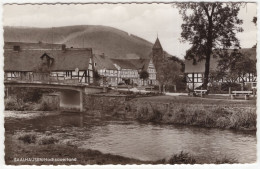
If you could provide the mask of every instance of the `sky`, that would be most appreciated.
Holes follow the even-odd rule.
[[[41,27],[53,27],[73,25],[102,25],[114,27],[135,35],[154,43],[156,39],[157,35],[165,51],[173,55],[183,59],[186,51],[191,46],[187,43],[181,43],[181,29],[182,19],[178,12],[178,9],[172,7],[171,4],[157,4],[152,4],[77,4],[41,5],[4,5],[3,18],[3,26],[18,26]],[[252,21],[253,17],[257,15],[257,5],[254,3],[248,3],[246,6],[241,8],[239,14],[239,18],[243,19],[244,22],[242,26],[244,30],[244,32],[237,34],[242,48],[250,48],[256,44],[256,38],[257,28]]]

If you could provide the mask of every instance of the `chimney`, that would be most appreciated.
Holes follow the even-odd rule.
[[[20,50],[20,46],[16,45],[17,46],[13,46],[13,50],[19,52]]]
[[[61,46],[63,51],[67,50],[66,49],[66,45],[65,44],[61,44],[63,45]]]

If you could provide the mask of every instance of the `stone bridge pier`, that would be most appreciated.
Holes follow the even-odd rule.
[[[78,111],[83,112],[83,93],[82,91],[68,90],[62,90],[64,91],[60,91],[60,110],[63,111]]]
[[[97,87],[95,88],[86,87],[80,90],[61,90],[60,93],[60,110],[63,111],[81,112],[82,112],[86,109],[83,108],[86,107],[84,99],[84,97],[88,95],[102,93],[103,91],[103,89],[99,87],[98,89]]]

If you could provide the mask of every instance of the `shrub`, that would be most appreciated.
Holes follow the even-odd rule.
[[[34,133],[20,133],[18,136],[18,140],[24,141],[22,142],[29,144],[37,142],[36,141],[36,134]]]
[[[157,109],[152,107],[151,105],[153,111],[151,115],[149,117],[148,121],[155,122],[161,121],[162,119],[162,112],[161,114],[160,110]]]
[[[225,117],[219,117],[216,122],[216,126],[222,128],[228,128],[226,127],[230,125],[230,121]]]
[[[170,164],[195,164],[196,162],[195,158],[188,154],[189,153],[184,153],[182,150],[180,154],[176,154],[171,157],[168,162]]]
[[[47,111],[51,110],[51,106],[50,108],[49,106],[46,102],[42,101],[41,102],[37,107],[36,109],[39,111]]]
[[[238,163],[238,161],[234,158],[227,158],[226,156],[220,159],[217,159],[215,163],[216,164],[225,164],[226,163],[231,164]]]
[[[21,88],[15,88],[10,91],[11,95],[15,95],[18,99],[20,99],[24,102],[32,102],[36,103],[36,102],[40,101],[41,97],[42,97],[43,93],[50,93],[55,91],[52,89],[39,89],[25,88],[19,89]]]
[[[230,120],[231,128],[236,129],[256,129],[256,117],[257,119],[256,110],[254,109],[250,109],[246,108],[248,109],[237,110],[230,116]]]
[[[38,143],[39,144],[41,145],[54,144],[58,142],[58,139],[53,137],[54,136],[43,136],[39,138]]]
[[[6,98],[4,102],[5,106],[5,110],[11,110],[22,111],[24,110],[23,103],[15,97],[10,97]]]
[[[145,121],[145,119],[147,116],[149,112],[147,107],[141,107],[137,113],[137,115],[136,119],[140,121]]]
[[[221,86],[221,90],[224,91],[229,91],[229,87],[233,88],[232,89],[232,91],[239,90],[241,90],[241,84],[236,83],[232,82],[225,82],[227,83],[222,83]]]
[[[221,84],[214,83],[213,82],[211,86],[209,86],[209,90],[211,94],[224,94],[228,93],[228,90],[226,91],[221,90]]]

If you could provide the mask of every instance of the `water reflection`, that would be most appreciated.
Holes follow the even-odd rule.
[[[199,156],[201,159],[206,158],[213,159],[225,157],[235,158],[240,162],[255,162],[256,158],[256,137],[255,133],[241,132],[236,132],[229,130],[225,130],[171,125],[142,124],[134,121],[117,121],[109,119],[96,118],[82,114],[77,114],[66,113],[56,116],[45,116],[33,119],[23,121],[21,120],[17,121],[6,120],[5,125],[7,132],[12,132],[16,130],[33,130],[42,132],[47,131],[58,132],[65,132],[68,136],[72,136],[80,141],[81,148],[86,148],[99,150],[105,153],[111,153],[144,160],[156,160],[169,157],[173,154],[182,151]]]

